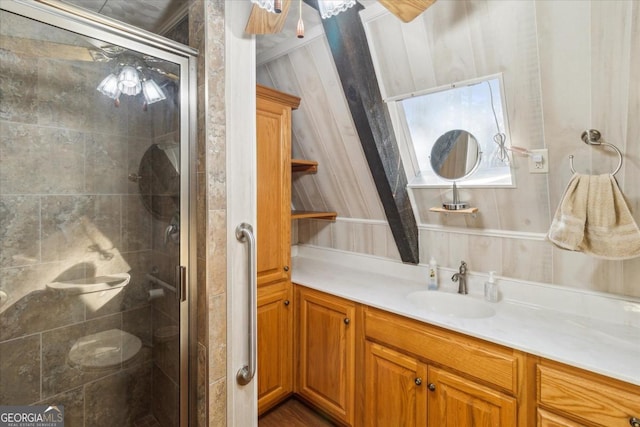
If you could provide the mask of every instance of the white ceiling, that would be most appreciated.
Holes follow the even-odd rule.
[[[62,1],[106,16],[155,33],[161,34],[186,13],[188,5],[188,0],[62,0]],[[281,33],[256,36],[256,48],[258,53],[267,51],[284,42],[296,39],[296,28],[300,12],[300,2],[295,0],[289,0],[293,2],[290,8],[285,25]],[[302,2],[302,16],[306,33],[314,32],[314,28],[321,25],[321,19],[318,11]],[[378,2],[376,0],[357,0],[364,8]],[[248,2],[251,0],[235,0]]]
[[[256,35],[256,48],[258,55],[272,49],[278,45],[296,39],[296,29],[298,20],[300,15],[299,8],[299,2],[295,0],[291,0],[294,2],[291,6],[283,29],[279,34]],[[318,11],[309,6],[303,2],[302,5],[302,17],[306,33],[312,33],[316,27],[321,25],[321,18]],[[377,2],[377,0],[357,0],[363,7],[368,7]]]
[[[175,23],[177,19],[183,16],[188,6],[188,0],[62,0],[65,2],[106,16],[152,32],[162,34],[171,23]]]

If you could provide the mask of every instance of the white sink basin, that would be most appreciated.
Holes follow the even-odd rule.
[[[416,307],[435,313],[446,316],[462,318],[485,318],[495,315],[495,310],[489,304],[466,295],[435,291],[428,291],[426,290],[409,293],[406,298]]]

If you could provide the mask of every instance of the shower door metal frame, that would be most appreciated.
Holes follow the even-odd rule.
[[[194,49],[158,35],[86,10],[52,0],[3,0],[0,4],[0,9],[84,36],[95,38],[156,57],[180,65],[180,99],[180,230],[187,231],[180,234],[180,257],[179,264],[186,269],[186,295],[182,295],[180,303],[180,350],[179,419],[181,427],[195,425],[196,407],[197,356],[196,329],[196,288],[197,284],[196,263],[196,181],[195,177],[197,122],[197,92],[196,71],[198,51]]]

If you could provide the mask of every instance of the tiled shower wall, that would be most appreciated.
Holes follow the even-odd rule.
[[[227,385],[226,381],[227,351],[227,286],[226,268],[227,264],[226,241],[227,203],[226,179],[225,76],[225,0],[190,0],[189,11],[189,45],[198,50],[197,83],[197,155],[196,176],[197,284],[197,426],[225,426],[227,422]]]
[[[166,299],[152,305],[146,300],[149,283],[144,277],[153,265],[167,265],[166,258],[173,249],[162,245],[165,224],[154,222],[142,204],[136,183],[127,180],[127,175],[138,170],[140,160],[147,147],[160,138],[172,138],[176,122],[165,119],[171,112],[157,103],[144,112],[140,100],[122,96],[120,108],[94,89],[111,70],[110,65],[40,58],[0,50],[0,287],[9,297],[0,308],[0,404],[58,403],[65,406],[66,426],[127,425],[151,412],[151,390],[156,389],[169,390],[167,399],[176,402],[177,363],[167,355],[152,355],[153,338],[152,317],[157,327],[172,324],[178,310]],[[107,371],[89,372],[72,367],[68,362],[68,351],[79,337],[116,327],[137,336],[143,341],[143,349],[133,361]],[[46,284],[58,280],[104,275],[129,272],[132,280],[126,287],[98,293],[66,296],[46,290]],[[53,31],[38,23],[36,28],[3,13],[1,25],[17,36]],[[178,413],[157,415],[172,424]],[[161,269],[158,274],[167,282],[174,276]]]

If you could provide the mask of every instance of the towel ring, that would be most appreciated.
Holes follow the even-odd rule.
[[[611,175],[616,175],[621,168],[623,160],[623,156],[621,151],[614,145],[609,143],[600,141],[601,137],[601,133],[597,130],[593,129],[589,129],[582,133],[581,137],[584,142],[589,145],[604,145],[609,147],[613,149],[618,155],[619,159],[618,164],[616,168]],[[570,154],[569,158],[570,168],[573,173],[577,173],[574,168],[573,161],[574,156]]]

